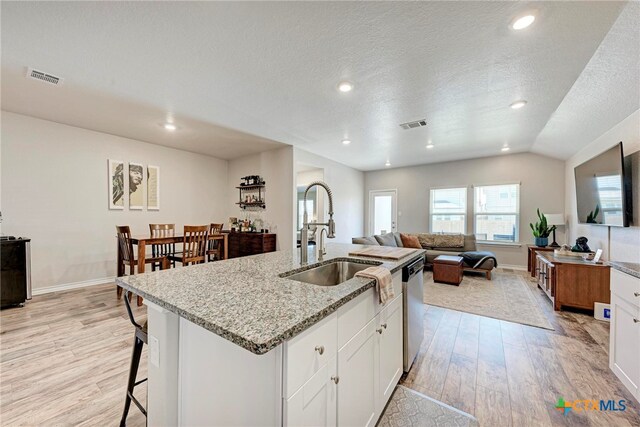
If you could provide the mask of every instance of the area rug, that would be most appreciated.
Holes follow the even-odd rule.
[[[433,281],[432,271],[425,271],[424,276],[424,302],[428,304],[499,319],[552,330],[554,329],[549,322],[538,305],[532,292],[522,276],[516,273],[493,272],[491,280],[487,280],[484,275],[478,276],[465,274],[462,282],[459,286],[437,283]]]
[[[478,421],[470,415],[415,391],[402,386],[397,386],[377,425],[379,427],[454,427],[458,426],[463,427],[475,427],[479,426]]]

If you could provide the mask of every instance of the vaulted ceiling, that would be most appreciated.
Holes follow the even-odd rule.
[[[640,4],[620,2],[454,2],[2,2],[2,109],[77,126],[225,158],[232,158],[290,144],[362,170],[380,169],[388,159],[392,167],[495,155],[507,144],[512,152],[534,151],[564,159],[639,108]],[[27,66],[63,77],[65,82],[57,87],[25,78]],[[508,26],[523,13],[534,13],[537,19],[529,28],[516,32]],[[427,126],[404,131],[398,124],[426,118]],[[339,82],[350,81],[355,88],[347,94],[336,90]],[[520,98],[528,101],[525,107],[515,111],[508,106]],[[168,133],[161,125],[170,119],[179,129]],[[434,148],[424,148],[430,140]]]

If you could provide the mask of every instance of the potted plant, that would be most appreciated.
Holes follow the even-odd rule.
[[[556,228],[556,226],[548,227],[547,220],[544,214],[541,213],[539,209],[537,209],[537,213],[539,221],[534,224],[530,223],[530,226],[533,232],[535,239],[535,245],[541,247],[546,247],[548,244],[548,237]]]

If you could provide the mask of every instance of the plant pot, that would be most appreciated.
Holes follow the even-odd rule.
[[[535,245],[539,247],[546,247],[548,244],[548,237],[535,237]]]

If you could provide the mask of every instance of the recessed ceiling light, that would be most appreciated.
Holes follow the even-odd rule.
[[[505,146],[500,149],[502,150],[500,151],[505,152],[510,150],[510,147],[506,146]]]
[[[433,143],[429,142],[426,146],[427,149],[431,149],[435,147],[434,146]]]
[[[526,15],[518,18],[514,21],[513,22],[511,26],[514,30],[521,30],[526,28],[530,26],[535,20],[535,16],[531,14]]]
[[[523,107],[527,104],[527,101],[523,100],[518,100],[520,101],[516,101],[511,104],[510,103],[510,108],[515,109],[519,109]]]
[[[177,126],[175,124],[171,123],[164,123],[163,126],[165,130],[171,131],[175,131],[177,128]]]
[[[349,82],[345,81],[344,82],[340,82],[338,85],[338,89],[339,91],[344,93],[349,92],[353,89],[353,84]]]
[[[345,145],[349,145],[351,142],[352,141],[348,139],[344,139],[343,141],[342,139],[342,143]]]
[[[386,168],[387,167],[391,166],[391,164],[389,160],[387,160],[385,164]]]

